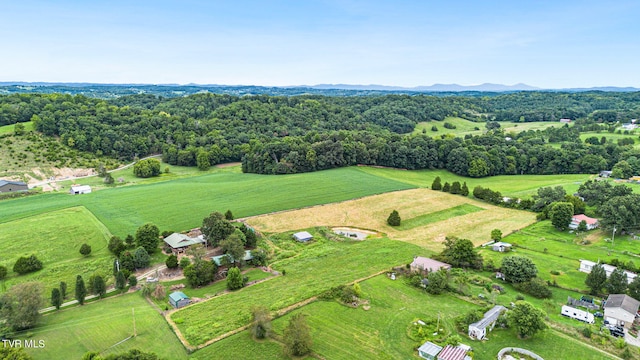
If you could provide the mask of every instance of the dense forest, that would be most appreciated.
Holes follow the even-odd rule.
[[[106,99],[64,94],[15,94],[0,96],[0,125],[33,121],[36,130],[48,136],[58,137],[64,144],[76,149],[125,160],[161,152],[165,161],[172,164],[204,168],[223,162],[242,161],[244,172],[275,174],[312,171],[357,164],[379,165],[412,169],[445,168],[457,174],[475,177],[503,174],[591,173],[610,168],[621,160],[626,160],[638,174],[640,170],[640,153],[629,144],[590,139],[588,143],[579,141],[579,132],[585,130],[608,130],[611,124],[640,118],[640,92],[616,93],[594,92],[568,93],[546,92],[518,92],[498,95],[474,96],[387,95],[381,96],[277,96],[261,95],[241,96],[205,93],[179,97],[165,97],[143,94]],[[450,136],[433,137],[429,134],[411,134],[419,122],[444,120],[449,115],[477,122],[479,128],[488,129],[484,135],[457,138]],[[495,121],[557,121],[561,118],[576,119],[574,126],[505,134]]]

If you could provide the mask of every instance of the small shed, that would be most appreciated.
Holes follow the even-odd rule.
[[[18,181],[0,180],[0,193],[9,192],[26,191],[28,190],[28,186],[26,183]]]
[[[306,242],[312,239],[313,239],[313,237],[310,233],[306,231],[302,231],[302,232],[295,233],[293,234],[293,238],[297,241],[302,242]]]
[[[88,185],[72,185],[70,190],[70,194],[74,195],[81,194],[87,194],[92,192],[92,190],[90,186]]]
[[[425,359],[432,360],[436,360],[436,357],[438,354],[443,348],[431,342],[427,341],[418,348],[418,353],[420,357]]]
[[[512,244],[504,242],[497,242],[493,244],[492,245],[492,249],[493,251],[502,252],[508,252],[511,250]]]
[[[502,312],[508,310],[503,306],[497,305],[485,313],[483,318],[477,322],[470,324],[468,328],[468,335],[472,338],[474,338],[478,340],[482,340],[486,337],[487,331],[491,331],[495,325],[497,319],[498,319]]]
[[[175,308],[180,308],[189,305],[191,301],[189,297],[185,294],[183,292],[178,291],[171,293],[169,296],[169,303]]]

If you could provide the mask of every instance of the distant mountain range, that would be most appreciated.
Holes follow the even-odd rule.
[[[469,91],[492,92],[532,91],[599,91],[622,92],[640,91],[640,88],[630,87],[618,87],[608,86],[602,87],[580,88],[549,89],[536,87],[521,83],[510,85],[487,83],[467,86],[456,84],[436,84],[428,86],[405,87],[378,85],[359,85],[337,84],[321,84],[309,86],[290,86],[293,88],[300,87],[304,87],[316,89],[331,89],[354,90],[394,91],[436,92],[460,92]]]

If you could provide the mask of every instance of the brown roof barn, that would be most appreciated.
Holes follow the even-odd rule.
[[[451,265],[429,258],[422,257],[416,256],[413,261],[410,265],[411,271],[430,272],[437,271],[441,269],[447,270],[451,268]]]

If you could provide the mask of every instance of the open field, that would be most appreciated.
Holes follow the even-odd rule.
[[[599,132],[585,132],[580,134],[580,139],[584,142],[588,138],[596,136],[599,140],[603,137],[605,137],[608,143],[612,143],[610,142],[617,143],[618,139],[632,138],[635,142],[634,148],[640,148],[640,143],[639,139],[638,134],[626,134],[610,133],[606,131]]]
[[[529,198],[536,193],[538,188],[550,186],[560,186],[564,187],[568,194],[572,194],[579,188],[580,184],[590,179],[594,175],[582,174],[540,175],[502,175],[484,178],[469,178],[456,175],[445,170],[418,170],[410,171],[386,168],[360,167],[364,172],[374,175],[408,183],[420,187],[426,187],[430,188],[433,181],[438,175],[441,179],[443,184],[447,182],[451,183],[458,180],[461,184],[465,181],[471,193],[476,186],[488,187],[493,190],[499,191],[505,196],[523,198]]]
[[[289,360],[290,358],[284,355],[282,347],[279,343],[270,340],[256,341],[251,337],[249,331],[243,331],[220,341],[212,344],[204,348],[193,353],[189,358],[193,360],[228,359],[276,360]],[[310,359],[314,359],[311,357],[299,358],[296,360]]]
[[[248,324],[251,316],[251,308],[256,305],[262,305],[273,311],[277,311],[312,297],[332,287],[344,284],[408,262],[417,254],[424,253],[422,249],[407,243],[380,238],[363,241],[350,241],[338,242],[325,239],[314,232],[315,239],[307,244],[296,243],[288,236],[269,239],[273,247],[280,247],[295,248],[291,256],[271,264],[274,268],[281,271],[286,270],[286,274],[272,279],[180,310],[172,314],[171,318],[191,345],[199,345],[219,336]]]
[[[461,196],[425,189],[413,189],[367,197],[355,200],[274,214],[252,217],[246,221],[260,231],[274,233],[319,226],[348,226],[379,231],[387,234],[390,238],[415,244],[434,251],[440,251],[446,236],[456,236],[472,240],[476,245],[488,241],[492,229],[498,228],[507,234],[535,222],[535,214],[528,212],[497,207]],[[397,210],[402,218],[409,219],[421,217],[422,221],[426,221],[427,215],[446,210],[458,206],[473,207],[484,209],[480,212],[456,216],[406,230],[389,226],[385,221],[393,209]]]
[[[167,359],[187,359],[187,353],[161,315],[149,305],[139,293],[123,295],[46,315],[37,327],[28,331],[29,339],[45,341],[45,349],[28,349],[29,353],[36,359],[80,359],[85,352],[92,351],[99,351],[103,354],[118,353],[134,348],[142,349],[155,352],[159,357]],[[133,321],[132,308],[135,313],[135,323],[137,336],[117,346],[113,346],[133,334]]]
[[[96,272],[105,275],[109,272],[112,261],[106,245],[111,234],[85,207],[74,207],[62,210],[50,212],[4,223],[0,223],[0,252],[2,256],[0,263],[9,269],[8,277],[5,281],[7,287],[19,282],[32,281],[41,281],[45,286],[45,297],[48,297],[52,288],[57,287],[60,281],[65,281],[71,288],[79,274],[88,276]],[[19,256],[29,256],[34,253],[43,264],[43,270],[20,276],[12,272],[13,265]],[[86,242],[93,249],[89,257],[83,257],[79,252],[79,247]]]
[[[402,230],[407,230],[450,219],[454,217],[461,216],[472,213],[485,210],[485,209],[469,204],[462,204],[450,208],[434,212],[403,220],[401,224],[397,229]]]
[[[448,117],[443,121],[439,121],[421,122],[417,124],[414,133],[422,133],[422,130],[425,129],[425,133],[431,136],[436,137],[445,134],[452,134],[459,137],[463,137],[468,134],[473,135],[480,135],[486,132],[485,122],[475,122],[460,118],[454,117]],[[548,127],[559,127],[565,125],[558,122],[500,122],[501,128],[504,129],[505,133],[514,132],[516,133],[529,130],[542,130]],[[445,122],[455,125],[456,129],[448,129],[443,126]],[[438,131],[431,131],[434,124],[438,129]]]
[[[236,217],[242,217],[345,200],[397,190],[412,189],[412,185],[372,175],[355,168],[344,168],[311,173],[280,176],[219,172],[206,175],[136,186],[126,186],[75,196],[64,194],[46,194],[19,199],[5,200],[0,208],[0,219],[4,222],[74,206],[84,206],[96,216],[115,235],[123,237],[134,232],[140,226],[149,222],[156,224],[161,230],[183,231],[200,226],[203,218],[213,211],[224,211],[231,209]]]
[[[15,124],[10,124],[12,125],[8,125],[0,126],[0,135],[7,134],[14,134]],[[34,130],[34,126],[32,121],[28,121],[30,122],[26,122],[20,123],[24,125],[25,131],[26,132],[32,131]]]

